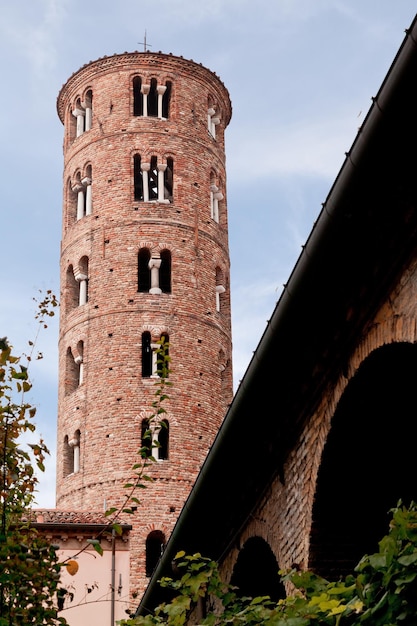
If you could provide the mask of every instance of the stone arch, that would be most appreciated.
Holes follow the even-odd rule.
[[[406,503],[417,498],[413,461],[417,429],[414,388],[417,377],[417,345],[409,342],[384,343],[373,350],[361,363],[339,397],[321,455],[316,484],[312,515],[309,556],[309,567],[327,578],[334,579],[351,571],[363,554],[376,551],[378,542],[387,531],[387,512],[400,498]],[[366,345],[371,346],[369,335]]]
[[[259,536],[254,536],[247,539],[239,553],[234,566],[230,582],[238,588],[237,593],[242,596],[248,596],[253,598],[259,596],[269,596],[274,602],[285,597],[285,589],[283,584],[280,580],[278,564],[274,554],[267,541]]]

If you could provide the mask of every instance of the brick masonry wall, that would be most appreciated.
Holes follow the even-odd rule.
[[[155,391],[155,380],[141,377],[141,335],[149,330],[154,340],[163,332],[169,333],[171,365],[169,399],[164,403],[169,424],[169,460],[160,461],[150,470],[156,482],[140,494],[143,502],[132,519],[131,554],[132,584],[140,594],[145,587],[145,540],[151,530],[160,530],[168,537],[232,398],[231,336],[226,189],[222,187],[219,224],[210,217],[210,177],[212,169],[225,186],[224,130],[230,120],[231,108],[228,92],[216,75],[199,65],[171,55],[147,53],[128,53],[91,62],[73,75],[63,87],[58,98],[58,113],[65,126],[64,149],[64,196],[61,256],[61,309],[59,351],[59,392],[57,466],[57,508],[65,510],[97,510],[121,504],[141,440],[141,421],[150,413]],[[134,201],[133,155],[138,152],[145,163],[155,154],[161,163],[172,157],[174,164],[173,202],[169,204]],[[137,256],[141,246],[156,251],[168,248],[172,256],[172,293],[155,295],[138,292]],[[167,120],[133,115],[132,77],[141,75],[143,84],[155,77],[159,84],[172,81],[170,116]],[[74,282],[68,279],[68,267],[78,268],[81,258],[88,257],[88,302],[81,306],[71,305]],[[83,178],[91,172],[92,214],[76,220],[76,195],[70,190],[78,177]],[[92,92],[92,128],[75,139],[72,111],[78,98],[82,103],[88,90]],[[80,471],[64,476],[64,437],[71,438],[78,429],[80,433]],[[68,347],[76,356],[78,343],[83,341],[83,382],[68,394]],[[208,102],[213,102],[221,117],[214,139],[207,130]],[[221,269],[227,291],[222,295],[220,312],[215,309],[216,267]]]
[[[364,361],[371,353],[384,345],[403,342],[415,344],[417,340],[417,258],[405,269],[400,279],[372,319],[368,321],[361,336],[351,354],[347,355],[343,370],[336,378],[336,383],[329,385],[300,435],[296,444],[288,456],[284,467],[285,485],[278,477],[271,485],[222,563],[222,573],[226,579],[230,579],[240,550],[250,537],[260,536],[270,545],[280,568],[286,569],[297,563],[302,569],[308,567],[310,552],[310,538],[313,506],[319,468],[323,451],[337,406],[348,384]]]

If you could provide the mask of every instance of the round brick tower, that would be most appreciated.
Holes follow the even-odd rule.
[[[133,524],[132,577],[141,592],[152,564],[151,552],[167,539],[232,398],[230,294],[224,132],[232,114],[228,92],[216,75],[197,63],[163,53],[135,52],[105,57],[86,65],[71,76],[58,95],[58,114],[65,127],[63,226],[61,253],[61,296],[57,470],[57,509],[98,511],[120,504],[127,491],[122,487],[130,478],[147,425],[161,372],[154,356],[160,339],[168,341],[171,362],[169,398],[164,402],[163,428],[157,431],[160,447],[153,451],[157,459],[150,471],[155,481],[140,493],[141,504],[128,521]]]

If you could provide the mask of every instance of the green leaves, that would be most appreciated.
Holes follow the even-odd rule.
[[[24,400],[25,395],[31,388],[28,367],[21,363],[21,358],[12,355],[12,348],[4,336],[0,341],[0,545],[0,626],[21,625],[41,625],[54,626],[67,623],[64,618],[58,618],[55,600],[58,590],[60,574],[60,566],[57,560],[56,548],[29,526],[30,511],[38,481],[34,469],[36,465],[43,472],[45,456],[49,452],[43,441],[27,445],[29,449],[24,449],[18,444],[23,434],[35,431],[34,417],[37,410]],[[44,312],[38,317],[41,322],[48,309],[48,303],[44,303]],[[25,356],[29,364],[32,358],[30,354]],[[35,342],[29,342],[30,349],[34,349]]]
[[[400,504],[393,510],[389,534],[380,541],[378,553],[364,556],[355,570],[355,575],[348,576],[344,581],[329,582],[311,572],[281,572],[283,581],[289,583],[298,590],[296,594],[274,603],[267,597],[239,598],[234,588],[222,581],[217,564],[199,554],[187,555],[182,551],[175,556],[175,564],[181,575],[178,579],[165,578],[160,581],[161,586],[170,588],[176,595],[172,601],[157,608],[154,615],[141,616],[122,622],[122,626],[150,626],[156,624],[165,624],[172,626],[186,624],[191,613],[202,600],[209,609],[204,617],[197,622],[201,626],[247,626],[264,624],[274,626],[415,626],[417,611],[417,507],[413,504],[407,509]]]

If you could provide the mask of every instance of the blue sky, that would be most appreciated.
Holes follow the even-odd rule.
[[[28,0],[2,1],[0,24],[1,91],[0,108],[0,175],[2,240],[0,336],[8,336],[18,353],[23,352],[36,332],[33,297],[41,290],[52,289],[59,295],[59,249],[61,234],[63,129],[56,113],[56,97],[64,81],[84,64],[105,55],[141,49],[145,30],[151,50],[177,54],[201,63],[218,74],[230,91],[234,113],[226,135],[235,381],[237,387],[289,275],[350,146],[416,12],[414,0],[312,0],[157,0],[153,4],[142,0]],[[37,427],[52,451],[45,476],[41,477],[38,504],[54,507],[58,321],[55,317],[37,344],[46,357],[32,368],[34,387],[30,398],[37,407]]]

